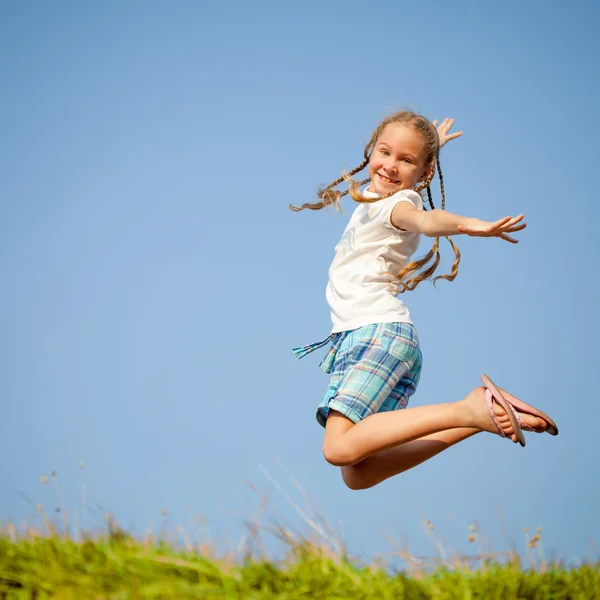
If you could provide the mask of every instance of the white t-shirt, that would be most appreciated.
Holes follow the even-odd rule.
[[[333,326],[332,333],[353,329],[369,324],[387,322],[411,322],[408,309],[391,288],[394,277],[388,273],[398,274],[419,245],[420,235],[395,228],[391,222],[391,211],[398,202],[410,202],[419,210],[423,210],[423,203],[419,194],[412,190],[402,190],[390,197],[373,203],[362,203],[355,209],[341,239],[335,248],[335,256],[329,270],[329,280],[325,294],[330,307]],[[375,198],[378,194],[368,191],[363,191],[365,197]]]

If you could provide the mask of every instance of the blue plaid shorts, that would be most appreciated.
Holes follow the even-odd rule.
[[[411,395],[415,392],[419,381],[422,365],[422,356],[415,327],[411,323],[396,322],[373,324],[331,335],[325,341],[293,350],[299,358],[331,341],[331,347],[320,365],[325,372],[330,373],[329,387],[316,411],[317,420],[324,428],[330,410],[337,411],[356,423],[372,414],[405,408]]]

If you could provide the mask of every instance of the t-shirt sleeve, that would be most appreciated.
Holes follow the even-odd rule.
[[[390,197],[381,201],[382,205],[378,216],[380,220],[385,226],[394,231],[401,231],[393,225],[391,221],[391,214],[394,207],[400,202],[408,202],[414,205],[417,210],[423,210],[423,202],[421,196],[413,190],[401,190]]]

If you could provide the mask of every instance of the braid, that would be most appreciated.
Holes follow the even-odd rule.
[[[317,192],[317,196],[321,199],[321,202],[313,203],[306,203],[299,207],[294,206],[290,203],[289,208],[293,211],[297,212],[304,209],[319,210],[327,206],[334,205],[339,211],[339,201],[343,195],[349,194],[347,190],[343,192],[332,189],[352,176],[364,169],[368,163],[369,157],[366,155],[364,161],[359,165],[330,184]],[[370,180],[366,179],[361,185]]]
[[[348,178],[349,182],[348,190],[344,193],[351,195],[350,196],[353,200],[359,203],[373,203],[390,197],[396,193],[395,191],[384,195],[371,198],[363,196],[360,191],[360,187],[371,180],[368,178],[362,182],[357,182]]]
[[[358,182],[350,179],[348,174],[349,184],[349,188],[341,193],[341,197],[349,194],[351,198],[355,199],[352,194],[355,189],[361,189],[359,188],[372,180],[367,178]],[[365,198],[364,202],[369,203],[377,201],[387,196],[382,197],[378,197],[373,199]]]
[[[381,132],[390,120],[384,120],[376,129],[372,135],[370,140],[366,146],[363,153],[364,159],[361,164],[347,173],[343,173],[341,177],[337,179],[326,187],[318,191],[317,195],[321,200],[321,202],[313,203],[306,203],[299,207],[294,206],[290,203],[289,208],[294,211],[300,211],[304,209],[319,210],[327,206],[333,205],[336,209],[340,210],[339,203],[342,197],[349,194],[354,200],[361,202],[373,202],[391,196],[392,194],[372,199],[363,198],[360,192],[360,187],[370,181],[370,177],[358,182],[352,181],[352,176],[361,171],[368,165],[370,158],[371,152]],[[349,187],[346,191],[342,191],[332,189],[344,181],[348,181]]]
[[[439,241],[439,237],[435,239],[432,248],[427,255],[420,259],[412,262],[401,270],[397,276],[398,286],[398,292],[401,293],[414,290],[420,282],[431,278],[440,262]],[[434,285],[440,278],[451,282],[455,279],[458,273],[458,267],[460,260],[460,252],[457,246],[447,235],[446,239],[450,244],[455,254],[455,260],[450,274],[437,276],[433,280]],[[442,210],[445,210],[445,192],[438,151],[435,161],[435,166],[431,171],[430,175],[424,184],[420,188],[426,183],[431,181],[436,167],[439,176],[442,201]],[[427,186],[428,200],[432,211],[434,208],[429,184]],[[426,268],[425,267],[435,255],[435,259],[433,264]],[[426,269],[419,273],[420,269]]]
[[[420,282],[430,277],[435,271],[440,262],[439,243],[439,238],[436,238],[430,251],[423,258],[413,261],[401,270],[397,275],[398,293],[414,290]],[[412,278],[409,277],[427,266],[430,260],[435,257],[433,264],[429,266],[426,270]]]
[[[437,170],[440,182],[440,186],[442,201],[442,210],[445,210],[445,192],[443,180],[443,175],[441,169],[439,157],[439,152],[436,158],[436,162]]]
[[[455,243],[451,239],[450,237],[446,237],[446,239],[450,244],[455,254],[455,259],[452,268],[451,274],[447,275],[440,275],[434,278],[433,282],[435,286],[435,284],[439,279],[443,279],[450,282],[454,280],[458,273],[458,266],[460,262],[461,255],[459,250]]]
[[[414,189],[417,193],[421,192],[424,189],[429,187],[432,180],[435,174],[435,168],[433,165],[427,177],[423,182],[423,183]]]
[[[431,190],[430,186],[427,186],[427,193],[429,205],[431,210],[434,210],[435,207],[433,203],[432,197]],[[424,205],[424,210],[428,210],[427,209]]]
[[[458,266],[460,262],[461,254],[456,244],[452,241],[450,237],[445,237],[450,244],[455,254],[455,258],[450,275],[440,275],[433,279],[434,286],[437,280],[442,279],[449,281],[453,281],[456,277],[458,273]],[[445,191],[443,181],[443,176],[440,165],[439,154],[437,160],[437,169],[440,182],[440,186],[442,199],[442,210],[445,210]]]

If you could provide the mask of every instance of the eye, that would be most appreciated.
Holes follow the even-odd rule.
[[[387,156],[389,155],[389,152],[387,150],[383,149],[381,149],[380,152],[382,155]]]
[[[404,163],[412,164],[412,163],[411,159],[407,158],[403,158],[405,159],[402,159]]]

